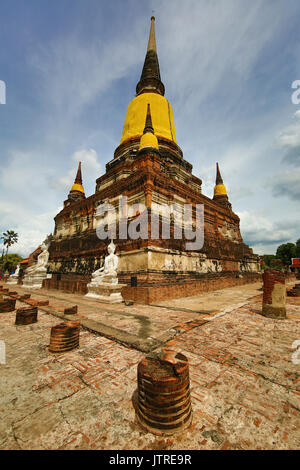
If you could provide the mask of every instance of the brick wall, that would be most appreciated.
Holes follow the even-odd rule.
[[[242,278],[236,277],[236,273],[220,273],[217,275],[203,275],[201,279],[190,281],[174,281],[164,285],[159,283],[134,287],[128,285],[122,289],[122,295],[125,300],[132,300],[138,303],[147,304],[153,303],[171,298],[176,298],[185,297],[198,294],[204,292],[212,291],[228,287],[231,287],[261,281],[261,275],[254,273],[245,273]],[[47,279],[43,281],[43,288],[50,289],[56,289],[69,292],[85,294],[88,292],[87,285],[89,281],[69,279],[57,280],[54,275],[52,279]]]
[[[202,293],[235,286],[261,281],[261,275],[253,273],[246,273],[242,278],[238,278],[234,275],[226,275],[218,277],[219,278],[204,279],[196,281],[165,285],[141,286],[133,287],[127,286],[122,289],[122,295],[125,300],[132,300],[138,303],[148,304],[155,303],[159,301],[174,298],[186,297]]]
[[[43,282],[43,288],[48,289],[55,289],[69,292],[85,294],[88,292],[87,285],[88,281],[80,280],[76,280],[72,279],[68,280],[58,280],[54,278],[55,279],[45,279]]]

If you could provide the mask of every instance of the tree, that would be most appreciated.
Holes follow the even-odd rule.
[[[280,245],[277,249],[276,256],[276,257],[280,259],[284,264],[287,267],[291,265],[291,258],[294,258],[296,253],[296,245],[292,243],[288,243]]]
[[[300,240],[299,238],[296,242],[295,257],[300,258]]]
[[[273,255],[263,255],[262,262],[263,260],[263,264],[262,266],[264,270],[267,269],[274,269],[281,270],[281,271],[285,269],[285,267],[281,259],[275,257],[277,256]]]
[[[22,257],[17,254],[8,254],[7,259],[4,264],[3,266],[3,270],[6,271],[6,270],[10,272],[10,273],[15,271],[16,267],[23,259]]]
[[[276,258],[275,255],[263,255],[263,264],[267,267],[271,267],[272,261]]]
[[[11,246],[18,241],[18,234],[12,230],[6,230],[8,231],[4,232],[1,238],[3,241],[4,246],[6,246],[6,257],[5,261],[7,261],[8,250],[10,246]]]

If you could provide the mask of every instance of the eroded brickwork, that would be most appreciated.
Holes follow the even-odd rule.
[[[273,270],[265,270],[263,276],[263,304],[262,311],[263,315],[273,318],[286,318],[286,298],[285,277],[285,273],[277,270]]]
[[[120,145],[116,148],[113,159],[107,163],[105,174],[96,179],[96,189],[93,195],[86,197],[83,190],[80,165],[76,178],[63,209],[55,218],[54,237],[50,247],[49,272],[57,276],[45,282],[44,286],[77,291],[84,293],[91,274],[102,265],[109,241],[100,240],[96,234],[97,222],[97,209],[106,202],[115,208],[117,220],[117,232],[114,238],[119,251],[119,281],[129,284],[132,276],[137,278],[138,285],[160,288],[163,285],[176,286],[179,278],[189,281],[199,281],[199,274],[238,273],[259,273],[259,259],[243,241],[240,231],[239,218],[234,212],[226,194],[215,194],[213,199],[202,194],[202,180],[192,174],[192,165],[183,158],[183,152],[176,143],[174,122],[170,104],[164,97],[164,86],[161,81],[156,50],[147,50],[143,72],[137,87],[137,95],[130,104],[126,116]],[[204,205],[204,244],[202,248],[196,247],[194,251],[187,248],[185,238],[177,239],[174,235],[178,213],[182,213],[186,204],[192,205],[193,231],[196,223],[196,205]],[[118,232],[119,202],[121,196],[127,198],[128,206],[143,205],[142,213],[148,217],[148,237],[123,239]],[[162,226],[165,222],[165,215],[159,214],[160,232],[152,237],[150,213],[157,215],[163,206],[171,218],[170,237],[162,238]],[[156,145],[141,145],[146,113],[151,121],[151,126],[146,124],[144,131],[151,130]],[[141,215],[138,210],[128,216],[128,224],[132,223]],[[152,23],[149,44],[155,46],[154,27]],[[223,183],[219,172],[218,181]],[[150,117],[150,102],[152,109]]]

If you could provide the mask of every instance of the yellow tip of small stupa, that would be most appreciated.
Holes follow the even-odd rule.
[[[75,183],[75,185],[74,183],[71,189],[71,191],[78,191],[83,193],[84,195],[84,189],[82,185],[78,184]]]
[[[144,148],[150,147],[154,148],[158,150],[159,149],[157,137],[153,134],[149,132],[150,133],[147,133],[143,134],[140,140],[140,144],[139,149],[140,150]]]
[[[214,196],[227,195],[227,191],[226,188],[224,184],[219,184],[215,186],[214,191]]]

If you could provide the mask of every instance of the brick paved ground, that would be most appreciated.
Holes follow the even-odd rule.
[[[300,449],[300,396],[299,365],[292,363],[292,343],[300,338],[300,298],[288,298],[288,320],[273,320],[260,316],[261,298],[256,286],[249,285],[249,292],[237,308],[239,294],[232,292],[232,309],[228,301],[228,292],[224,296],[225,308],[213,310],[210,315],[202,315],[191,312],[150,306],[101,306],[98,312],[113,310],[151,318],[151,332],[176,330],[166,345],[186,354],[190,362],[193,420],[192,427],[176,436],[165,438],[143,432],[135,423],[132,396],[136,388],[136,367],[144,353],[88,331],[81,330],[80,349],[56,356],[48,352],[50,328],[61,320],[39,309],[38,323],[28,326],[14,326],[15,312],[0,314],[0,339],[5,339],[7,354],[6,365],[0,365],[1,376],[0,389],[0,449],[7,449],[286,449]],[[141,322],[126,315],[110,316],[106,313],[105,322],[118,320],[118,328],[128,331],[136,324],[137,334],[141,331]],[[50,297],[56,292],[50,291],[48,297],[55,309],[77,303],[62,293],[60,299]],[[31,297],[45,299],[46,292],[33,292]],[[208,302],[212,302],[212,294],[205,294]],[[20,287],[10,286],[11,290],[21,291]],[[25,305],[17,301],[17,307]]]

